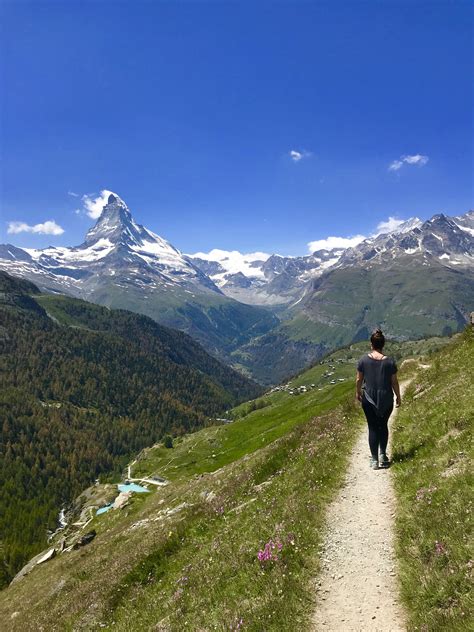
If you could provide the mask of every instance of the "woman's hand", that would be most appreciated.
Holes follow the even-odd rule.
[[[396,397],[396,402],[395,407],[398,408],[401,406],[401,399],[400,397]]]
[[[362,401],[362,394],[358,392],[356,394],[356,400],[360,402]]]

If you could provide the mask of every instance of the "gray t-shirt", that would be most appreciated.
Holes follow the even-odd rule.
[[[364,375],[363,391],[363,396],[365,400],[375,407],[378,416],[384,416],[387,412],[393,408],[393,391],[391,383],[392,375],[397,372],[397,367],[395,362],[391,357],[386,357],[381,360],[376,360],[367,354],[358,361],[357,370]]]

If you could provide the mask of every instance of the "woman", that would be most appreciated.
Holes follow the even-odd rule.
[[[388,420],[393,409],[393,391],[396,396],[396,408],[401,405],[400,389],[397,377],[397,367],[395,361],[382,353],[385,342],[385,338],[381,330],[377,329],[372,334],[370,340],[372,349],[370,353],[361,358],[357,366],[356,389],[356,398],[361,401],[368,425],[368,437],[371,454],[370,465],[372,469],[385,468],[389,466],[389,460],[386,454],[388,439]]]

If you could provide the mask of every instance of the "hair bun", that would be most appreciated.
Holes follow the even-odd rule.
[[[381,351],[385,343],[385,337],[381,329],[380,328],[376,328],[371,335],[370,338],[371,343],[374,349]]]

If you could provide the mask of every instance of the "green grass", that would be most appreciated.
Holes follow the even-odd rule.
[[[172,480],[182,480],[196,474],[213,471],[263,447],[290,431],[293,427],[333,408],[354,388],[355,362],[367,349],[367,343],[359,343],[335,352],[314,366],[291,380],[291,387],[307,386],[308,392],[296,395],[281,391],[267,394],[257,400],[244,403],[230,411],[226,416],[238,420],[231,424],[207,428],[177,440],[173,449],[167,449],[160,445],[144,450],[133,470],[133,476],[155,473]],[[412,341],[404,343],[388,342],[386,353],[400,360],[407,356],[428,358],[429,354],[451,342],[449,338],[434,338],[426,341]],[[330,384],[330,380],[336,380],[336,384]],[[328,371],[334,375],[325,376]]]
[[[443,631],[462,632],[474,629],[472,590],[473,553],[472,548],[473,536],[471,527],[473,478],[472,473],[472,425],[474,418],[474,386],[472,372],[474,357],[474,337],[472,331],[466,331],[456,342],[431,358],[431,368],[418,371],[407,392],[394,429],[394,469],[396,492],[398,497],[397,532],[397,548],[400,561],[402,597],[409,615],[409,629],[430,632]]]
[[[254,630],[308,630],[314,606],[313,580],[318,575],[326,507],[341,486],[351,448],[363,422],[360,409],[353,404],[354,359],[366,350],[366,345],[355,345],[350,349],[342,349],[292,380],[292,386],[315,384],[306,394],[292,396],[285,392],[267,393],[254,404],[246,403],[228,413],[236,420],[231,424],[209,427],[175,441],[175,448],[154,447],[144,451],[132,469],[133,475],[158,473],[167,477],[171,484],[148,495],[136,495],[126,509],[96,517],[87,528],[98,531],[95,540],[83,549],[62,555],[37,568],[30,576],[0,594],[0,620],[9,622],[10,630],[46,630],[105,629],[127,631],[238,630]],[[412,520],[414,492],[431,484],[431,461],[418,464],[420,445],[438,446],[438,439],[448,434],[447,444],[460,438],[440,423],[408,424],[411,413],[424,399],[413,399],[414,391],[406,396],[408,405],[401,411],[396,433],[397,463],[395,467],[401,510],[398,526],[405,600],[412,613],[413,629],[426,624],[425,630],[468,630],[462,627],[435,627],[432,620],[416,613],[417,602],[427,596],[416,583],[421,571],[416,556],[427,555],[425,547],[437,540],[464,559],[461,531],[466,529],[464,516],[459,526],[448,525],[455,537],[454,544],[433,515],[422,548],[418,551],[419,521]],[[461,355],[451,361],[451,378],[455,361],[468,367],[466,340],[447,346],[446,358],[459,348]],[[424,355],[438,345],[419,342],[389,351]],[[256,556],[270,540],[281,545],[281,551],[273,550],[278,559],[261,563]],[[461,592],[465,587],[456,571],[443,580],[446,591],[452,590],[451,582],[458,581]],[[443,365],[433,355],[435,377],[444,385]],[[464,432],[463,407],[455,422],[456,431]],[[336,368],[334,376],[324,377],[330,364]],[[331,385],[328,380],[346,376],[346,381]],[[433,581],[422,564],[426,585]],[[460,399],[461,382],[452,395]],[[439,472],[452,466],[440,461]],[[443,443],[440,459],[448,455]],[[463,450],[457,443],[452,454]],[[444,495],[443,501],[451,502],[451,496]],[[175,514],[167,512],[181,506]]]
[[[163,476],[171,480],[182,480],[194,475],[213,471],[261,448],[287,433],[297,425],[336,406],[349,392],[352,387],[348,382],[326,387],[321,391],[314,391],[293,397],[286,393],[276,393],[266,397],[271,403],[264,408],[256,410],[230,424],[208,428],[186,436],[175,442],[175,447],[170,450],[161,445],[145,450],[132,472],[135,477],[152,472]]]
[[[158,447],[145,451],[132,472],[158,473],[170,478],[171,484],[148,495],[137,495],[127,509],[98,516],[87,527],[98,531],[94,542],[81,550],[64,554],[36,569],[29,577],[0,594],[0,619],[12,622],[12,629],[97,629],[100,623],[113,630],[231,630],[243,619],[247,630],[288,630],[296,623],[305,627],[314,605],[310,581],[317,573],[325,507],[341,483],[350,449],[361,419],[359,410],[352,406],[349,381],[294,397],[282,392],[264,395],[269,405],[249,413],[229,425],[213,426],[176,441],[173,449]],[[271,538],[283,544],[278,559],[262,565],[256,555]],[[184,504],[178,513],[167,516],[163,511]],[[11,621],[12,611],[21,613]]]

